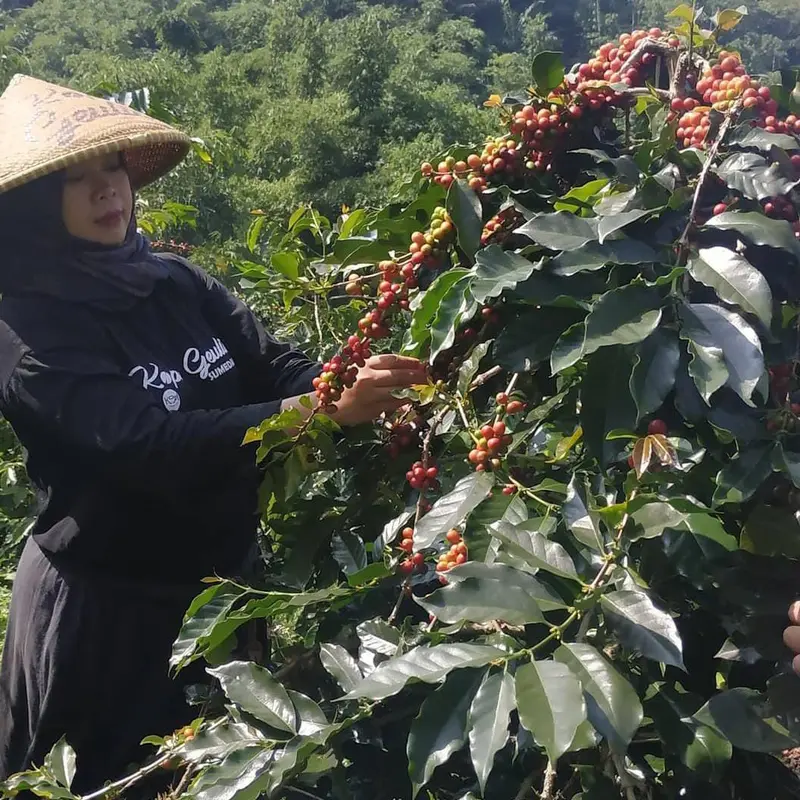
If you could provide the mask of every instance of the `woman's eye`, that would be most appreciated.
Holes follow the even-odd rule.
[[[76,183],[82,181],[84,177],[82,174],[67,174],[65,177],[66,182],[71,183]]]

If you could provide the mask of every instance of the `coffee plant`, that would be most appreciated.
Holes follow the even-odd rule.
[[[167,767],[175,777],[168,796],[215,800],[273,797],[458,800],[543,798],[786,798],[800,796],[790,753],[800,738],[800,687],[780,638],[788,606],[800,590],[800,311],[800,112],[794,76],[756,77],[718,41],[746,12],[723,9],[709,21],[684,4],[672,13],[676,28],[628,33],[567,72],[554,52],[537,56],[526,96],[491,99],[506,126],[478,146],[456,145],[422,165],[413,203],[345,212],[333,223],[308,206],[272,229],[258,212],[236,262],[244,288],[281,334],[302,342],[324,362],[310,416],[287,410],[247,433],[263,469],[263,576],[251,585],[214,575],[188,610],[170,662],[176,673],[200,658],[208,662],[209,685],[192,689],[199,710],[194,725],[148,741],[157,751],[140,769],[87,797],[110,797]],[[343,433],[326,413],[356,379],[367,357],[380,349],[416,355],[429,363],[430,381],[401,393],[406,405],[377,424]],[[43,766],[6,782],[3,797],[27,789],[42,797],[69,798],[76,756],[62,739]]]

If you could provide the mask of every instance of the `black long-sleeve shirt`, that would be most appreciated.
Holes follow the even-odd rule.
[[[240,447],[245,431],[278,411],[281,399],[308,391],[321,366],[269,335],[248,308],[205,272],[185,262],[169,259],[170,276],[128,311],[111,313],[73,300],[39,295],[5,296],[0,303],[0,409],[17,433],[28,453],[28,472],[43,501],[33,535],[44,550],[71,563],[150,580],[192,580],[237,566],[250,546],[256,528],[258,475],[252,447]]]

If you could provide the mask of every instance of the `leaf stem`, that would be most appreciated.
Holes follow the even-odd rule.
[[[544,778],[542,791],[540,796],[540,800],[553,800],[555,788],[555,782],[557,774],[555,767],[552,761],[548,760]]]

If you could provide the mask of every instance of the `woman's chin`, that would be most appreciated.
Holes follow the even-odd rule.
[[[84,238],[96,244],[108,246],[120,246],[125,240],[127,232],[127,226],[119,226],[111,227],[95,225],[89,233]]]

